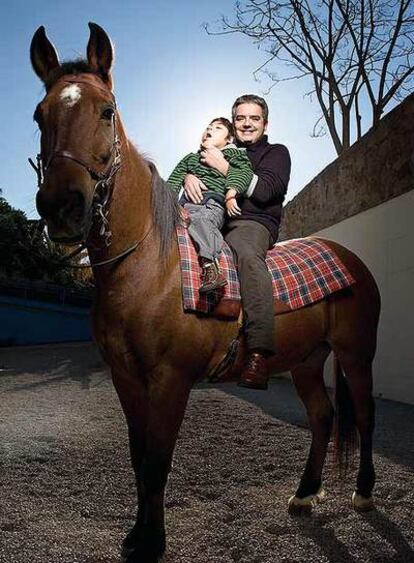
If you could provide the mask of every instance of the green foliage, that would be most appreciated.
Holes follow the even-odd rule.
[[[64,251],[48,241],[39,222],[28,220],[24,212],[13,208],[4,198],[0,196],[0,279],[19,279],[38,280],[68,286],[78,285],[71,269],[68,264],[68,260]]]

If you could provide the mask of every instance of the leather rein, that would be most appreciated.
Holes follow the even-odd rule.
[[[111,245],[112,237],[108,219],[109,207],[113,191],[113,180],[121,165],[120,141],[117,133],[116,120],[116,111],[114,111],[113,118],[114,135],[109,166],[105,170],[100,172],[82,159],[65,150],[56,151],[50,155],[45,165],[41,153],[36,155],[36,165],[30,157],[28,161],[37,174],[37,185],[39,189],[43,186],[46,172],[55,158],[63,158],[71,160],[86,169],[92,179],[96,181],[93,191],[92,206],[92,216],[101,223],[99,233],[104,239],[104,243],[107,248]],[[69,263],[71,268],[87,268],[112,264],[132,253],[149,235],[151,227],[142,239],[132,244],[112,258],[92,263],[83,264]],[[112,92],[86,81],[65,79],[64,81],[73,84],[83,83],[99,89],[112,96],[115,110],[116,110],[116,101]],[[78,248],[67,256],[69,260],[81,253],[87,246],[86,239],[81,241]]]

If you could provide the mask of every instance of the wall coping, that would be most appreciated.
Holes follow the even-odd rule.
[[[385,115],[375,129],[371,129],[358,141],[327,166],[292,199],[284,208],[279,240],[283,240],[309,235],[407,192],[414,188],[414,94],[410,94],[402,103]]]

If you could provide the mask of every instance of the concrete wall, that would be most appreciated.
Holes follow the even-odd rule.
[[[89,310],[84,308],[54,303],[47,303],[40,301],[16,298],[0,295],[0,345],[5,346],[59,342],[82,341],[91,340],[91,333],[89,315]]]
[[[282,240],[315,234],[337,241],[356,253],[367,264],[377,281],[382,299],[382,312],[380,322],[377,352],[374,368],[375,372],[374,392],[377,396],[414,404],[414,93],[382,119],[377,129],[369,132],[315,178],[286,206],[279,239]]]
[[[318,231],[317,235],[340,243],[349,248],[363,260],[375,277],[381,294],[382,306],[379,328],[377,353],[374,363],[374,394],[380,397],[414,404],[414,189],[407,193],[338,223],[328,228]]]
[[[369,132],[326,168],[315,178],[290,202],[284,207],[284,216],[279,236],[279,240],[309,235],[352,216],[405,193],[414,187],[414,93],[382,119],[377,129]]]

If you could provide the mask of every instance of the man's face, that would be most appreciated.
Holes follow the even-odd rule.
[[[226,146],[230,141],[228,128],[225,125],[218,121],[212,121],[207,127],[202,136],[201,142],[204,147],[213,146],[220,149]]]
[[[237,106],[234,121],[235,132],[238,140],[243,143],[251,144],[261,139],[267,129],[267,124],[264,120],[262,107],[255,103],[244,103]]]

